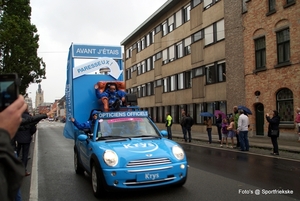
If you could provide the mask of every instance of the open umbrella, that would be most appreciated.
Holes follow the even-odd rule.
[[[220,113],[222,118],[223,119],[227,117],[225,113],[219,110],[215,110],[214,114],[217,118],[219,115]]]
[[[200,116],[209,117],[213,117],[214,115],[212,113],[208,112],[202,112],[201,111]]]
[[[239,107],[238,105],[238,110],[242,110],[248,114],[252,115],[252,113],[250,109],[244,106],[240,105]]]

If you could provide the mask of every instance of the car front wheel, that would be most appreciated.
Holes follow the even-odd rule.
[[[79,161],[78,154],[78,152],[76,151],[74,151],[74,166],[76,174],[80,174],[80,175],[84,174],[84,170]]]
[[[101,174],[100,173],[101,169],[100,169],[99,165],[98,165],[94,162],[92,165],[91,175],[92,183],[93,190],[95,197],[99,198],[100,197],[104,197],[106,194],[106,192],[102,184]]]

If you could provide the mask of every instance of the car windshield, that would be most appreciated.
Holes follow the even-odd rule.
[[[133,117],[135,118],[123,118],[103,119],[99,119],[98,124],[98,133],[97,137],[114,136],[127,137],[131,138],[138,137],[160,137],[160,135],[158,131],[157,130],[147,118]]]

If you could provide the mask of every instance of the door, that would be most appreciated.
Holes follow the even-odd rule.
[[[256,113],[255,111],[256,127],[256,135],[260,135],[263,136],[264,134],[264,108],[263,104],[260,103],[256,105],[255,109]]]

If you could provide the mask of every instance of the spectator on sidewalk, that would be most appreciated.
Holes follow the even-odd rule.
[[[165,121],[167,129],[168,135],[168,139],[172,140],[172,133],[171,129],[173,122],[172,118],[169,112],[167,112],[166,115],[166,121]]]
[[[239,136],[240,147],[240,151],[249,151],[249,145],[248,134],[249,124],[249,120],[248,116],[245,115],[243,110],[240,110],[240,114],[238,119],[238,123],[237,132]]]
[[[191,142],[192,139],[191,134],[191,127],[193,126],[194,122],[193,118],[191,117],[189,113],[188,112],[185,118],[184,125],[186,132],[185,137],[184,135],[185,142]],[[188,140],[187,137],[187,133],[188,135]]]
[[[298,134],[298,140],[300,143],[300,108],[297,108],[296,111],[296,116],[295,120]]]
[[[32,139],[32,135],[36,132],[36,125],[34,124],[27,124],[29,125],[19,127],[17,132],[14,138],[14,143],[15,141],[16,145],[17,156],[20,156],[20,152],[22,149],[22,157],[21,159],[25,167],[25,176],[29,176],[31,173],[26,170],[27,166],[29,150]],[[26,110],[22,115],[22,119],[26,119],[31,117],[27,109]]]
[[[233,109],[234,110],[233,114],[235,126],[235,131],[234,129],[236,136],[236,140],[237,142],[236,147],[239,148],[240,146],[239,136],[237,130],[236,130],[238,127],[238,121],[239,117],[238,106],[234,106]]]
[[[277,139],[279,136],[279,131],[280,117],[278,115],[278,111],[274,110],[273,109],[273,113],[272,118],[271,118],[269,113],[266,114],[266,120],[267,120],[269,124],[268,129],[268,137],[270,137],[272,142],[273,148],[273,153],[272,151],[271,155],[279,155],[278,144]]]
[[[186,116],[186,114],[184,110],[182,110],[181,115],[180,123],[181,125],[183,136],[183,138],[186,142],[186,137],[187,131],[185,125],[184,127]]]
[[[234,118],[232,117],[230,117],[229,122],[229,126],[227,127],[228,133],[228,138],[232,139],[231,140],[231,144],[230,148],[233,148],[234,146],[235,129],[235,127]]]
[[[222,138],[220,147],[223,147],[223,143],[226,143],[226,147],[228,148],[228,143],[227,139],[228,137],[228,133],[227,126],[228,128],[228,123],[226,118],[225,117],[222,121],[222,127],[221,125],[222,129],[221,127],[222,134]]]
[[[216,125],[218,133],[219,138],[219,142],[221,142],[222,138],[222,132],[221,134],[222,124],[222,114],[218,114],[217,118],[216,119]]]
[[[22,163],[16,156],[14,151],[14,147],[11,145],[11,141],[14,137],[19,126],[21,122],[21,117],[23,113],[26,109],[27,105],[24,100],[24,96],[19,96],[17,100],[15,101],[0,113],[0,161],[1,159],[0,168],[0,196],[1,200],[15,200],[17,192],[20,188],[24,174],[25,169]]]
[[[208,141],[209,139],[208,144],[210,144],[212,143],[212,133],[211,135],[212,129],[212,121],[211,117],[207,117],[207,120],[204,121],[204,123],[206,126],[206,128],[208,136]]]

